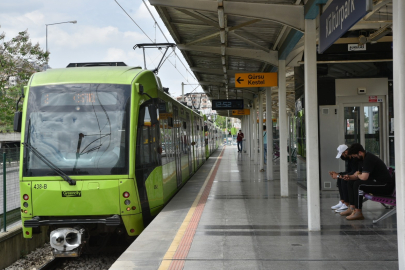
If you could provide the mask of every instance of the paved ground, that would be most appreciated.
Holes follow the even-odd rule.
[[[372,202],[365,202],[363,212],[366,219],[361,221],[349,221],[332,211],[330,207],[338,202],[338,192],[321,192],[321,218],[322,230],[318,232],[307,232],[307,206],[306,191],[296,184],[296,168],[291,167],[289,173],[289,198],[280,198],[279,167],[275,165],[275,180],[267,182],[265,173],[259,171],[259,167],[244,154],[238,154],[235,146],[227,146],[220,160],[217,173],[212,178],[212,185],[205,201],[197,205],[193,218],[189,224],[185,234],[184,226],[188,221],[187,215],[196,197],[208,175],[222,150],[217,151],[168,205],[162,212],[110,269],[171,269],[264,269],[398,269],[397,257],[396,215],[373,225],[372,221],[387,211],[379,204]]]

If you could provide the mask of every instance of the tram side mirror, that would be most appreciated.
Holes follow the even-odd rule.
[[[138,91],[139,94],[142,95],[144,94],[144,89],[142,84],[139,84]]]
[[[208,131],[208,127],[206,126],[204,126],[204,132],[207,132]]]
[[[186,122],[183,122],[183,129],[187,129],[187,126]]]
[[[17,132],[21,132],[22,120],[22,112],[17,112],[19,111],[15,112],[14,117],[14,131]]]
[[[168,126],[173,127],[173,118],[168,118]]]

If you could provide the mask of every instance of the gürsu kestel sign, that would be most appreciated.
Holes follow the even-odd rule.
[[[250,109],[243,109],[241,110],[232,110],[232,115],[250,115]]]
[[[235,87],[241,87],[245,88],[250,87],[269,87],[278,86],[278,84],[277,73],[236,73],[235,76]]]

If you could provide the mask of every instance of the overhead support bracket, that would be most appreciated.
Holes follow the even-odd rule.
[[[237,2],[233,2],[227,1],[223,3],[224,9],[226,14],[263,19],[277,22],[290,27],[297,30],[301,31],[305,31],[304,18],[304,7],[300,5],[292,5],[272,4],[268,4]]]
[[[218,3],[214,1],[200,0],[196,1],[182,0],[149,0],[150,4],[152,5],[159,6],[163,6],[176,8],[185,9],[196,10],[213,12],[217,12],[218,8]]]
[[[294,29],[292,29],[287,36],[285,40],[279,50],[279,60],[286,60],[286,59],[290,53],[291,52],[302,37],[303,35],[303,33]]]
[[[278,66],[278,51],[271,51],[268,53],[261,50],[248,49],[238,48],[231,48],[227,47],[226,49],[222,47],[206,46],[187,45],[181,44],[176,45],[180,50],[191,51],[197,51],[211,53],[224,55],[233,56],[251,59],[267,63],[274,66]]]
[[[268,20],[277,22],[303,32],[305,28],[304,21],[304,6],[300,5],[265,4],[236,2],[225,1],[222,3],[223,9],[225,14]],[[180,9],[186,9],[196,11],[218,12],[218,2],[214,1],[198,0],[199,1],[179,0],[149,0],[150,5],[170,7]]]
[[[269,53],[270,51],[271,50],[254,42],[249,39],[239,35],[233,32],[230,32],[229,34],[245,42],[246,43],[251,45],[257,48]]]
[[[308,0],[304,7],[305,20],[306,19],[316,19],[316,18],[319,14],[319,6],[322,5],[326,4],[328,1],[329,0]]]
[[[214,27],[219,29],[219,27],[218,22],[202,15],[194,11],[183,9],[176,9],[179,11],[187,15],[205,23],[206,24]]]

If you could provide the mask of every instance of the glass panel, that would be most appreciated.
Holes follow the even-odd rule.
[[[64,85],[55,85],[31,87],[28,102],[26,130],[25,139],[29,143],[63,172],[72,175],[98,175],[123,174],[128,172],[128,166],[129,110],[131,89],[130,85],[96,84],[68,84]],[[55,174],[46,164],[31,152],[26,152],[24,159],[24,168],[23,172],[25,176],[51,176]]]
[[[379,106],[364,106],[364,123],[365,145],[365,150],[374,154],[379,157],[380,155],[380,121]]]
[[[360,114],[359,116],[360,107],[355,106],[357,107],[344,107],[344,111],[345,139],[345,144],[349,146],[355,143],[360,143],[360,128],[359,130],[360,122]]]

